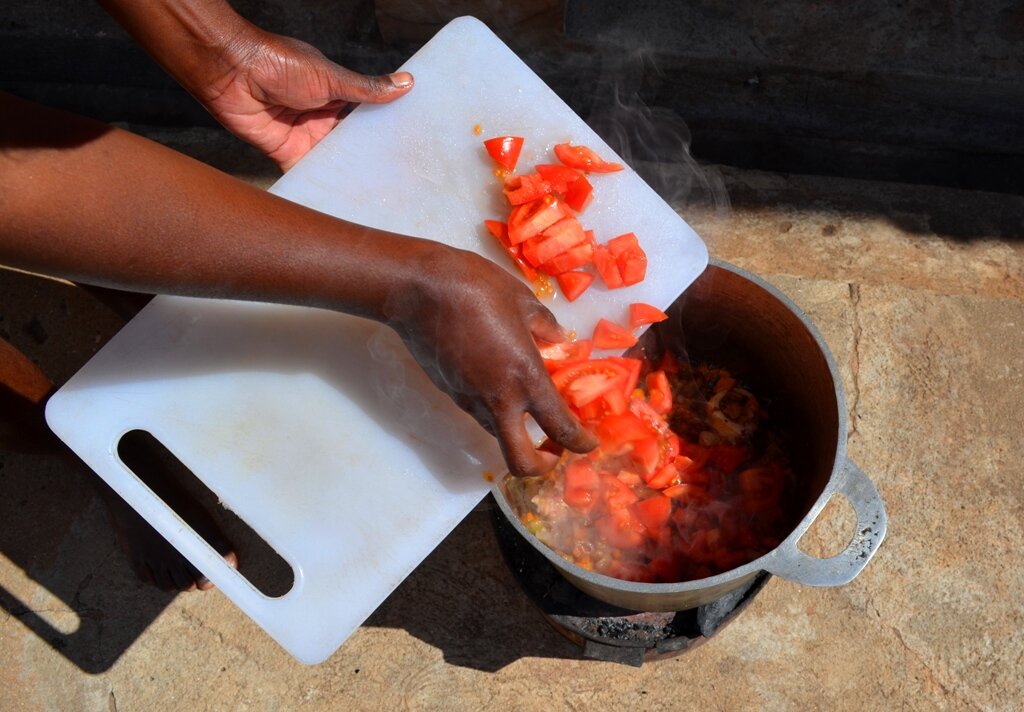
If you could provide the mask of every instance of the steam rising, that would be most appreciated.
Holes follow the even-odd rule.
[[[629,163],[660,196],[684,217],[695,214],[716,220],[724,220],[730,214],[730,203],[721,175],[713,168],[701,166],[690,154],[691,134],[683,118],[669,108],[649,106],[640,95],[644,84],[658,84],[662,75],[648,50],[635,50],[632,54],[617,49],[614,58],[609,55],[603,56],[601,77],[594,94],[594,110],[586,121],[624,160]]]

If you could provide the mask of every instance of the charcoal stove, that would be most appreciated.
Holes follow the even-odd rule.
[[[574,586],[539,552],[522,538],[497,507],[489,508],[497,537],[505,561],[527,594],[554,628],[581,648],[583,658],[613,662],[639,667],[645,662],[675,657],[693,649],[713,636],[747,607],[769,579],[771,574],[761,573],[748,584],[699,607],[677,612],[639,612],[617,607],[595,599]]]

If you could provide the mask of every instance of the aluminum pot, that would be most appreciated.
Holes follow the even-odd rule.
[[[835,586],[850,582],[865,567],[886,535],[887,519],[884,504],[870,479],[846,456],[847,414],[841,383],[833,358],[813,324],[786,296],[756,276],[724,262],[712,261],[704,272],[667,311],[671,318],[646,334],[639,348],[656,349],[660,343],[696,362],[706,362],[727,368],[760,397],[770,400],[773,419],[782,419],[793,437],[790,455],[797,478],[799,523],[777,547],[749,563],[710,577],[678,583],[644,583],[624,581],[588,571],[562,558],[525,530],[500,487],[495,488],[495,497],[502,512],[519,534],[538,550],[575,586],[597,599],[634,611],[676,611],[700,606],[742,586],[764,571],[796,582],[816,586]],[[845,496],[856,511],[857,525],[846,548],[836,556],[822,559],[803,553],[796,544],[836,493]]]

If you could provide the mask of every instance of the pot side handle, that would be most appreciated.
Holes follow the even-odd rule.
[[[857,519],[856,531],[847,547],[837,555],[827,558],[819,558],[806,554],[798,548],[797,543],[813,522],[797,530],[777,548],[764,568],[770,573],[798,583],[814,586],[836,586],[849,583],[863,570],[878,548],[885,536],[887,529],[887,517],[884,504],[874,484],[851,460],[847,459],[839,480],[833,492],[843,494],[854,508]]]

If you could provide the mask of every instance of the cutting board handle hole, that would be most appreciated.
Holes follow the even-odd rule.
[[[125,434],[119,441],[117,451],[119,457],[126,467],[192,528],[193,532],[222,555],[233,549],[239,560],[239,573],[264,595],[274,598],[282,596],[292,589],[294,582],[294,572],[290,565],[258,534],[243,520],[223,506],[216,495],[187,467],[157,439],[145,430],[134,430]]]

